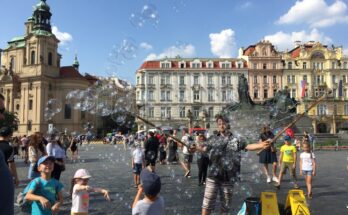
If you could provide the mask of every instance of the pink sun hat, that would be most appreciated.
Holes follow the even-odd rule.
[[[88,170],[84,169],[78,169],[75,173],[74,178],[76,178],[87,179],[91,177],[90,172],[89,174]]]

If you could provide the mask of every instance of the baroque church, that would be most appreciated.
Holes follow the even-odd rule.
[[[58,45],[60,41],[57,38],[52,32],[51,25],[51,18],[52,14],[46,0],[41,0],[34,8],[33,14],[25,23],[25,32],[23,36],[15,37],[8,42],[8,46],[0,52],[1,56],[0,87],[0,93],[4,95],[5,99],[5,107],[8,111],[16,113],[19,121],[16,134],[21,135],[29,135],[35,132],[41,132],[46,133],[50,127],[54,127],[60,131],[69,133],[74,131],[77,132],[83,132],[85,124],[97,121],[95,116],[73,109],[72,106],[65,101],[66,94],[72,90],[85,89],[98,80],[94,77],[89,75],[82,76],[79,72],[79,63],[76,56],[72,66],[67,66],[61,67],[60,62],[62,57],[58,52]],[[52,119],[45,119],[45,110],[47,103],[51,99],[58,99],[61,103],[61,111],[55,115]]]

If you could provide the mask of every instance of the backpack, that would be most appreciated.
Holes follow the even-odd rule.
[[[25,199],[25,197],[29,190],[30,185],[33,183],[37,183],[37,185],[39,185],[39,181],[34,179],[34,180],[29,183],[24,189],[24,190],[17,195],[16,203],[17,203],[19,207],[21,212],[29,214],[31,213],[31,208],[32,202]]]

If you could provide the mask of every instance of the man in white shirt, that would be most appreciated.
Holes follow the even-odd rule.
[[[191,174],[191,165],[193,158],[193,152],[190,143],[190,138],[191,138],[188,133],[188,129],[183,127],[182,132],[183,135],[181,141],[186,144],[186,146],[181,144],[182,149],[183,151],[184,161],[181,160],[180,163],[185,171],[185,177],[189,178],[191,177],[190,172]],[[179,144],[180,146],[180,143]]]

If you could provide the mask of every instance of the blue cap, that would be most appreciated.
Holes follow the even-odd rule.
[[[141,183],[146,196],[147,195],[151,196],[155,196],[160,192],[161,186],[161,181],[159,176],[155,173],[150,171],[146,168],[141,172],[140,177]]]
[[[47,160],[51,160],[53,163],[55,161],[55,157],[51,156],[45,156],[41,157],[38,161],[38,166],[40,166],[40,164],[41,164]]]
[[[292,138],[288,135],[287,134],[284,138],[285,141],[290,141],[291,139]]]

